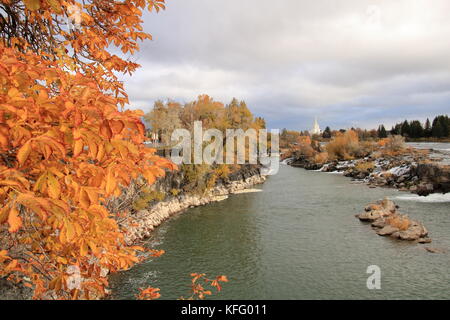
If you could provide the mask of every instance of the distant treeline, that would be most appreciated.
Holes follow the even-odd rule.
[[[393,126],[390,130],[386,130],[385,126],[381,125],[376,129],[372,129],[370,130],[352,127],[350,130],[356,132],[356,133],[360,141],[374,140],[386,138],[390,135],[400,135],[409,139],[446,139],[450,138],[450,120],[448,115],[439,115],[434,118],[432,122],[428,119],[423,124],[421,121],[417,120],[410,121],[406,120]],[[332,130],[328,125],[320,135],[312,135],[307,131],[298,131],[282,129],[280,137],[280,147],[285,148],[294,145],[298,145],[301,137],[310,136],[315,140],[319,140],[323,139],[327,140],[344,133],[348,131],[347,129]]]
[[[410,121],[406,120],[393,126],[389,132],[385,129],[384,125],[380,125],[377,131],[378,137],[383,138],[387,137],[388,134],[395,135],[401,135],[405,137],[414,139],[419,138],[446,138],[450,137],[450,118],[446,115],[440,115],[436,117],[432,122],[428,119],[423,123],[418,120]]]

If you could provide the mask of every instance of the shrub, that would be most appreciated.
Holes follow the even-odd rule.
[[[135,211],[138,211],[147,208],[151,202],[156,201],[161,201],[165,199],[165,194],[162,192],[157,191],[153,191],[151,190],[147,187],[142,190],[140,196],[134,201],[132,206]]]
[[[349,130],[344,133],[338,133],[325,147],[330,159],[349,160],[360,155],[362,150],[357,133],[353,130]]]
[[[381,139],[378,144],[382,147],[383,147],[386,152],[391,153],[397,153],[405,149],[406,147],[405,142],[405,138],[399,135],[395,135],[384,139]]]
[[[300,144],[298,148],[297,155],[303,156],[309,158],[313,157],[314,156],[316,152],[312,147],[310,144]]]
[[[410,221],[408,217],[404,216],[404,217],[397,215],[392,215],[394,216],[387,217],[385,221],[386,221],[386,223],[403,231],[408,229],[410,225]]]
[[[314,158],[314,162],[318,164],[324,164],[328,159],[328,153],[326,152],[322,152],[317,154],[316,154]]]
[[[218,178],[226,180],[227,178],[228,180],[229,175],[231,172],[230,168],[228,165],[224,164],[219,164],[215,170],[215,174],[216,174]]]

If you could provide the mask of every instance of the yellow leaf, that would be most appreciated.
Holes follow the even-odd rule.
[[[48,193],[51,198],[55,199],[59,199],[61,192],[61,188],[59,183],[57,179],[52,174],[48,174],[48,180],[47,178],[48,188]]]
[[[99,252],[99,251],[96,245],[93,241],[89,241],[88,244],[94,254],[98,254]]]
[[[57,257],[56,261],[57,259],[57,262],[64,264],[67,264],[67,259],[63,257]]]
[[[117,182],[113,174],[112,169],[109,169],[108,172],[106,179],[106,186],[105,190],[107,194],[112,194],[117,186]]]
[[[20,165],[22,165],[28,158],[31,152],[31,140],[28,140],[19,150],[17,154],[17,159]]]
[[[98,150],[98,152],[96,158],[97,161],[102,161],[103,158],[105,154],[105,148],[103,144],[100,144]]]
[[[1,208],[0,211],[0,224],[4,223],[8,220],[9,214],[9,208],[5,206],[6,207]]]
[[[12,88],[8,90],[8,96],[11,98],[13,98],[19,95],[20,93],[18,89],[16,88]]]
[[[58,0],[47,0],[48,2],[51,6],[53,10],[55,10],[56,13],[60,13],[62,12],[61,7],[61,6]]]
[[[38,10],[40,7],[40,0],[24,0],[24,2],[27,8],[28,9],[32,11]]]
[[[143,172],[143,175],[146,179],[149,185],[153,184],[156,180],[156,178],[154,174],[153,174],[151,170],[147,170]]]
[[[89,249],[87,244],[85,244],[87,243],[83,241],[82,245],[80,247],[80,255],[84,257],[85,256],[87,255]]]
[[[19,194],[16,199],[16,202],[23,205],[29,209],[33,211],[39,215],[42,220],[44,220],[47,218],[47,214],[44,208],[48,207],[48,202],[45,201],[45,199],[34,197],[33,195],[27,194]]]
[[[83,208],[88,208],[90,205],[90,201],[89,197],[87,193],[84,189],[81,189],[80,193],[79,202]]]
[[[74,238],[75,234],[75,230],[73,224],[69,222],[66,222],[66,237],[68,241],[72,240]]]

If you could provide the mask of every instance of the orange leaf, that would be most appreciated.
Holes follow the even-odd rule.
[[[75,141],[73,151],[73,156],[75,157],[79,156],[79,155],[83,150],[83,142],[80,137],[80,139],[76,140]]]
[[[22,225],[22,220],[19,216],[19,212],[18,211],[15,207],[11,209],[9,214],[8,223],[10,226],[8,230],[9,232],[13,233],[18,231]]]
[[[112,131],[110,127],[108,122],[105,120],[100,127],[100,135],[104,137],[106,139],[111,139],[112,135]]]
[[[124,127],[124,123],[122,121],[116,120],[110,120],[109,122],[109,126],[110,126],[114,134],[118,134],[122,131]]]

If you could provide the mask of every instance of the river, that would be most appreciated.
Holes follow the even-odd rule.
[[[133,299],[139,287],[153,286],[161,289],[162,299],[175,299],[189,294],[190,272],[200,272],[212,276],[225,274],[229,279],[220,293],[214,295],[209,299],[450,299],[449,254],[432,254],[424,250],[425,245],[450,250],[450,196],[437,194],[424,198],[391,189],[382,188],[372,189],[362,184],[352,183],[350,179],[341,175],[304,170],[282,165],[278,174],[270,177],[260,188],[262,192],[233,195],[226,200],[201,207],[190,209],[163,224],[147,242],[148,246],[165,250],[167,254],[136,266],[131,270],[115,275],[111,278],[114,299]],[[428,229],[433,242],[427,245],[408,243],[378,236],[368,225],[361,222],[353,216],[362,211],[367,203],[387,196],[399,204],[401,211],[422,222]],[[378,265],[381,270],[381,290],[369,290],[366,286],[367,277],[366,270],[369,265]]]

